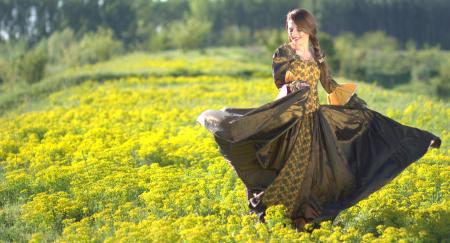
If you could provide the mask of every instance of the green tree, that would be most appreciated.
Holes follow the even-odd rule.
[[[136,32],[137,28],[136,13],[132,7],[131,3],[127,1],[119,0],[110,0],[106,1],[102,1],[103,3],[99,8],[99,15],[102,21],[101,24],[105,27],[110,28],[114,31],[114,36],[120,39],[126,44],[128,44],[132,42]]]

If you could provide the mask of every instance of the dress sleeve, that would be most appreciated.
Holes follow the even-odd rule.
[[[286,72],[287,72],[290,65],[290,61],[283,48],[279,47],[275,50],[275,51],[273,55],[272,64],[272,74],[275,84],[276,85],[279,90],[285,83]]]
[[[367,108],[367,102],[362,99],[358,97],[356,93],[357,85],[353,83],[348,83],[338,84],[335,80],[330,78],[325,84],[321,81],[322,85],[328,94],[327,95],[327,100],[328,104],[335,105],[344,105],[348,107],[357,108]]]
[[[322,86],[328,94],[332,93],[339,85],[335,80],[330,77],[330,78],[324,81],[321,78],[320,81],[322,85]]]
[[[320,80],[323,87],[328,94],[327,95],[327,100],[328,104],[335,105],[345,105],[355,93],[356,91],[357,85],[353,83],[338,84],[335,80],[330,77],[328,80],[324,81]]]
[[[337,84],[337,85],[334,89],[333,91],[328,94],[327,93],[327,98],[328,104],[335,105],[344,105],[348,103],[348,102],[356,92],[357,85],[353,83],[338,84],[333,80],[333,82]]]

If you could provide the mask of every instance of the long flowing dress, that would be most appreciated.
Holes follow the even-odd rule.
[[[267,206],[281,204],[286,207],[288,216],[292,219],[305,219],[305,222],[319,222],[325,219],[334,219],[338,213],[365,198],[393,179],[409,165],[423,156],[430,147],[439,147],[441,142],[440,138],[427,131],[401,124],[363,105],[349,105],[356,94],[346,86],[337,83],[332,79],[321,83],[327,93],[345,101],[340,105],[320,105],[317,88],[320,77],[320,71],[316,62],[312,60],[301,60],[289,43],[284,43],[274,51],[272,67],[274,82],[279,89],[285,84],[291,92],[286,96],[256,108],[227,108],[220,110],[206,110],[196,119],[213,134],[221,153],[234,169],[247,188],[248,205],[251,213],[256,213],[263,223]]]

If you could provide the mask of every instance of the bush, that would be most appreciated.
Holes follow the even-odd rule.
[[[360,69],[355,64],[360,62],[363,57],[364,57],[365,53],[355,48],[356,38],[354,34],[350,33],[345,33],[338,36],[334,39],[334,43],[336,50],[336,57],[340,60],[338,68],[338,73],[340,76],[344,76],[348,78],[357,79],[361,79],[365,76],[365,71]]]
[[[435,92],[438,96],[438,97],[445,98],[450,98],[450,62],[448,58],[446,59],[442,59],[447,61],[441,63],[439,72],[439,76],[433,79],[432,81],[432,85]]]
[[[22,56],[26,53],[27,47],[25,40],[16,40],[18,41],[0,43],[0,85],[7,85],[11,87],[17,82],[18,78],[16,67],[14,64],[15,60]],[[2,87],[5,88],[5,86]]]
[[[17,69],[18,74],[26,83],[31,84],[39,82],[45,75],[45,70],[47,62],[47,55],[44,48],[35,48],[22,56],[16,61]]]
[[[71,28],[67,28],[62,31],[58,32],[55,32],[48,38],[47,43],[47,50],[49,62],[53,63],[57,63],[60,62],[65,59],[68,54],[67,51],[70,46],[74,45],[75,41],[75,38],[73,30]]]
[[[397,40],[393,37],[387,35],[382,31],[371,31],[373,32],[368,32],[359,38],[356,44],[357,47],[360,48],[373,50],[386,51],[394,51],[399,49],[399,45]]]
[[[151,51],[157,51],[166,50],[170,48],[169,37],[169,35],[167,31],[163,31],[163,27],[159,26],[151,30],[148,39],[147,46],[143,49],[148,49]]]
[[[322,51],[325,55],[326,56],[327,64],[330,66],[331,70],[338,70],[339,66],[339,59],[338,59],[333,39],[330,35],[323,32],[318,33],[318,37],[320,45]]]
[[[19,39],[21,40],[17,40],[6,42],[1,42],[0,45],[0,57],[6,60],[6,61],[10,61],[18,57],[23,54],[27,51],[27,44],[25,40],[23,39]]]
[[[281,43],[287,42],[288,40],[287,34],[283,28],[283,30],[273,29],[263,29],[265,30],[261,30],[255,31],[254,36],[256,40],[256,42],[264,46],[269,52],[273,53],[275,49],[281,45]]]
[[[388,36],[384,33],[380,31],[369,32],[360,37],[356,37],[354,34],[350,33],[343,34],[337,37],[335,41],[336,51],[336,57],[339,61],[339,75],[354,79],[364,80],[370,82],[374,81],[386,87],[390,87],[411,81],[412,71],[414,63],[413,55],[408,52],[399,49],[399,45],[396,39]]]
[[[120,41],[113,38],[113,32],[109,29],[100,28],[94,33],[86,33],[78,43],[75,43],[70,46],[67,51],[67,55],[65,55],[65,63],[74,66],[88,64],[92,64],[101,61],[105,61],[118,54],[122,53],[123,49],[123,45]]]
[[[201,20],[191,17],[187,17],[189,18],[183,20],[177,21],[173,21],[167,28],[167,36],[171,47],[179,48],[184,50],[201,48],[205,47],[206,42],[208,34],[211,31],[212,23],[206,20]]]
[[[365,70],[365,80],[370,82],[375,80],[381,85],[385,87],[391,87],[400,84],[409,82],[411,79],[411,75],[412,63],[411,56],[409,56],[405,53],[401,51],[389,52],[382,51],[368,50],[361,63],[354,65],[358,65]]]
[[[431,49],[416,51],[411,51],[410,58],[414,60],[414,63],[412,71],[412,81],[426,82],[430,82],[430,80],[438,76],[439,76],[441,63],[446,58],[442,55],[442,51],[436,48],[431,48]]]
[[[225,28],[221,33],[220,38],[218,41],[219,45],[229,46],[233,46],[240,45],[238,46],[246,45],[252,42],[251,33],[249,28],[244,26],[240,27],[236,25],[232,25]]]
[[[2,59],[0,59],[0,85],[2,85],[7,82],[9,75],[10,66],[8,62],[6,60]]]

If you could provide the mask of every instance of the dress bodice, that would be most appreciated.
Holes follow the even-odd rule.
[[[290,47],[288,43],[286,43],[281,47],[285,49],[286,56],[291,60],[286,72],[288,73],[286,76],[285,82],[288,86],[291,92],[295,91],[299,89],[299,86],[295,84],[302,81],[308,83],[310,89],[308,97],[308,101],[306,104],[306,112],[311,112],[319,108],[319,102],[317,86],[320,79],[320,70],[315,60],[302,60],[299,55],[296,54],[294,49]]]
[[[306,113],[314,111],[319,108],[319,100],[317,86],[319,81],[328,95],[327,96],[328,104],[339,105],[343,105],[347,103],[356,91],[356,85],[352,83],[340,85],[332,77],[321,78],[321,72],[318,63],[314,60],[302,60],[293,48],[288,43],[284,43],[277,48],[273,54],[272,69],[272,73],[275,84],[279,89],[286,85],[288,89],[292,92],[302,88],[301,83],[306,82],[309,86],[308,99],[306,103]]]
[[[306,61],[298,59],[292,63],[292,67],[288,71],[292,72],[294,80],[289,83],[288,82],[288,86],[291,91],[296,91],[298,86],[294,82],[304,81],[308,83],[310,89],[308,97],[308,101],[305,107],[307,112],[311,112],[319,108],[319,102],[317,86],[320,76],[320,71],[316,63],[311,61]]]

